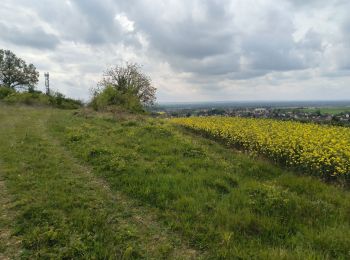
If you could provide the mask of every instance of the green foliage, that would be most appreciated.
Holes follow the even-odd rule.
[[[126,110],[132,112],[137,112],[135,113],[143,112],[143,108],[141,103],[136,96],[131,93],[127,92],[122,92],[118,90],[112,86],[107,86],[100,92],[95,94],[90,104],[95,110],[105,110],[110,107],[115,106]]]
[[[9,104],[17,104],[36,105],[46,106],[50,105],[50,101],[49,97],[43,94],[39,93],[19,92],[13,92],[12,94],[3,99],[3,101]]]
[[[12,89],[4,86],[0,86],[0,100],[4,99],[5,98],[11,94],[13,94],[15,91]]]
[[[36,67],[32,64],[27,65],[23,59],[17,57],[14,53],[9,50],[0,49],[0,84],[13,89],[18,88],[27,89],[32,92],[39,79],[39,73],[36,69]]]
[[[60,93],[56,92],[50,96],[44,94],[38,91],[28,92],[17,92],[8,88],[0,88],[0,100],[3,92],[4,98],[2,98],[3,102],[10,104],[21,104],[39,106],[51,106],[63,109],[75,109],[79,108],[83,105],[81,101],[68,98],[64,97],[64,95]]]
[[[65,97],[62,93],[57,92],[53,92],[49,97],[50,103],[52,106],[63,109],[77,109],[83,106],[83,104],[80,100],[76,100],[69,98]]]
[[[131,64],[127,63],[126,66],[116,66],[106,70],[101,80],[98,84],[98,88],[94,90],[94,93],[90,105],[96,110],[105,110],[109,107],[114,106],[132,112],[138,113],[144,111],[143,107],[153,105],[156,98],[155,96],[156,88],[152,86],[150,78],[141,71],[141,67],[137,64]]]

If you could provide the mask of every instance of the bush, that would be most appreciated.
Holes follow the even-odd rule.
[[[30,93],[28,92],[17,92],[9,88],[5,88],[1,87],[0,90],[0,99],[9,104],[24,104],[28,105],[47,106],[52,106],[57,108],[66,109],[76,109],[82,107],[83,105],[81,101],[67,98],[62,94],[57,92],[50,96],[44,94],[38,91],[34,91]],[[11,91],[8,93],[8,89]],[[4,98],[1,98],[3,94]]]
[[[11,104],[15,104],[20,103],[18,104],[35,105],[50,105],[49,97],[45,95],[39,93],[35,93],[21,92],[23,93],[17,92],[15,92],[9,95],[5,98],[4,99],[5,102]]]
[[[13,89],[7,87],[1,86],[0,87],[0,100],[4,99],[5,98],[9,95],[15,92]]]
[[[114,106],[122,108],[131,112],[139,113],[144,111],[141,103],[139,99],[134,95],[130,93],[123,93],[119,91],[113,86],[107,86],[101,91],[95,93],[90,104],[95,110],[104,110],[111,106]]]
[[[153,105],[156,98],[155,94],[156,88],[152,85],[151,80],[148,76],[141,71],[141,66],[135,63],[135,64],[126,63],[125,66],[116,66],[106,70],[101,80],[94,91],[94,95],[90,104],[95,110],[103,110],[116,108],[119,110],[125,110],[129,112],[139,113],[144,111],[143,107],[145,107]]]
[[[75,100],[70,98],[66,98],[62,93],[57,92],[53,92],[53,93],[50,97],[49,95],[50,103],[51,105],[58,108],[67,109],[77,109],[83,106],[83,103],[79,100]]]

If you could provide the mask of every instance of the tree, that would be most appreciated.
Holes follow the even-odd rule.
[[[32,64],[27,65],[25,61],[17,57],[14,53],[9,50],[4,50],[0,49],[0,84],[13,89],[20,88],[27,88],[28,91],[33,91],[35,86],[38,82],[39,76],[39,72],[36,71],[36,67]]]
[[[119,98],[121,97],[127,97],[138,100],[142,106],[146,106],[153,105],[156,98],[155,95],[156,89],[151,83],[151,79],[147,76],[141,71],[141,66],[135,63],[126,63],[126,66],[117,66],[107,69],[104,74],[102,79],[97,85],[103,89],[109,87],[113,87],[116,94],[121,96],[115,98],[114,100],[118,101],[124,101]]]

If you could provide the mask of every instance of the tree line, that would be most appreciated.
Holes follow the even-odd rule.
[[[91,99],[88,105],[97,110],[103,110],[113,107],[122,109],[133,112],[143,112],[146,107],[153,105],[156,99],[156,89],[153,85],[149,76],[142,72],[142,67],[136,63],[127,63],[122,65],[117,65],[106,70],[103,74],[101,79],[93,90]],[[16,56],[12,51],[0,49],[0,99],[13,100],[17,100],[19,96],[31,99],[44,94],[35,89],[39,80],[39,73],[33,64],[28,64],[22,59]],[[53,94],[49,95],[51,99],[47,99],[49,103],[54,99],[55,103],[61,103],[67,100],[73,102],[73,99],[65,98],[64,95],[58,92],[54,92]]]
[[[39,80],[39,73],[36,68],[33,64],[26,65],[28,64],[22,59],[18,57],[12,52],[9,50],[4,50],[0,49],[0,83],[4,86],[12,89],[25,88],[29,91],[33,91]]]

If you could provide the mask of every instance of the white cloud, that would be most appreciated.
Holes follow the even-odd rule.
[[[135,30],[134,26],[134,22],[129,20],[127,16],[123,13],[122,13],[115,15],[115,20],[117,20],[122,28],[124,32],[133,32]]]

